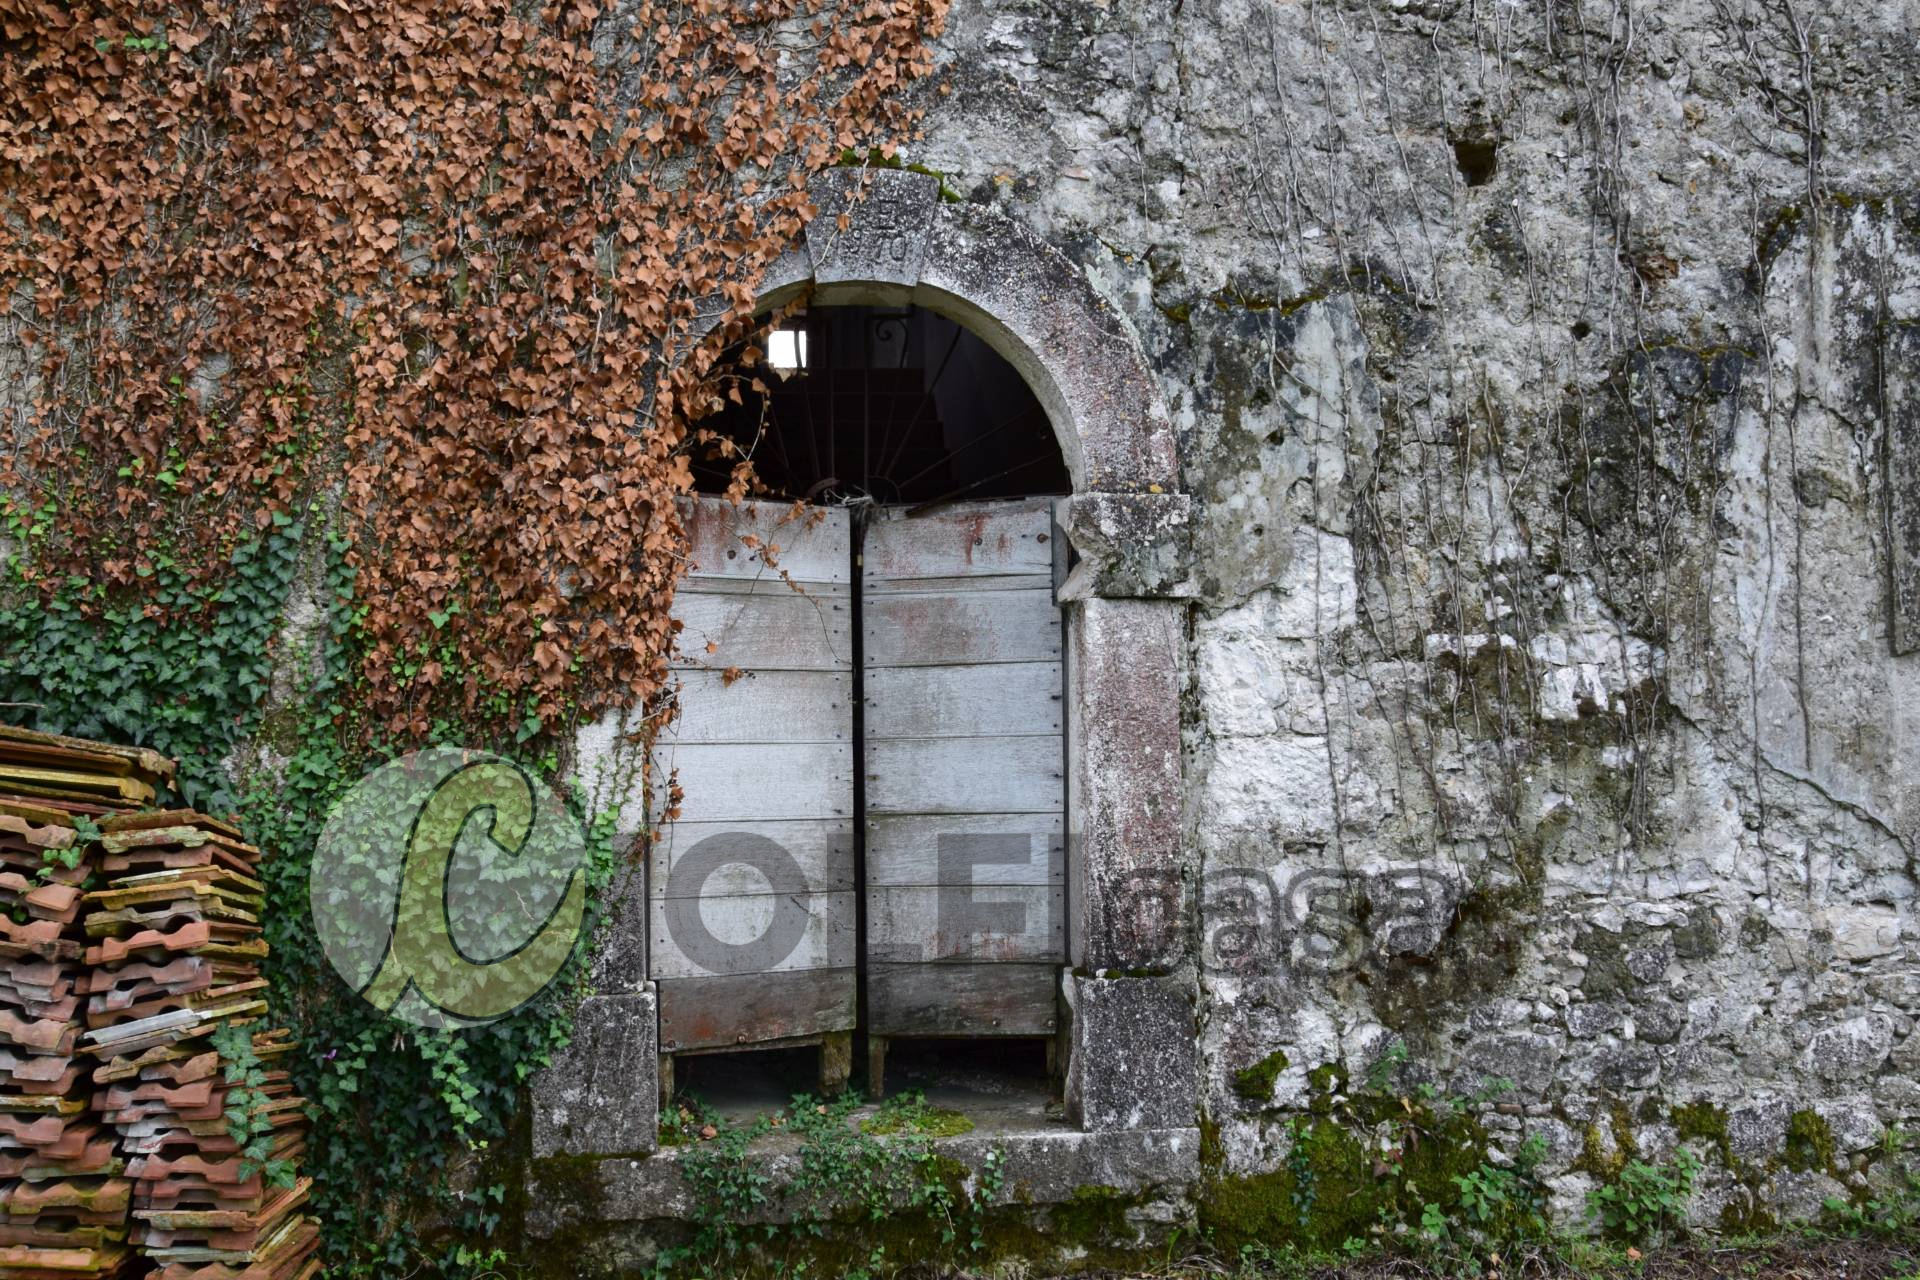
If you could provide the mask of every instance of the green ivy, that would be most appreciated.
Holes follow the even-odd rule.
[[[4,508],[15,551],[0,567],[0,703],[0,717],[50,731],[152,747],[180,762],[174,802],[221,815],[237,812],[248,839],[261,847],[272,1020],[293,1030],[301,1046],[287,1065],[313,1119],[302,1170],[314,1178],[312,1199],[331,1273],[341,1277],[497,1275],[511,1264],[492,1241],[508,1195],[505,1180],[478,1176],[519,1108],[522,1088],[570,1036],[572,1007],[582,989],[604,890],[616,870],[611,815],[582,820],[587,833],[588,926],[563,972],[538,999],[507,1018],[478,1028],[431,1031],[395,1023],[350,992],[327,963],[310,918],[307,875],[317,838],[333,805],[367,769],[404,750],[453,741],[533,761],[551,780],[559,757],[550,733],[497,742],[442,724],[429,742],[367,744],[353,707],[359,648],[347,547],[315,521],[284,520],[237,545],[218,587],[189,587],[168,568],[164,548],[152,551],[156,580],[141,600],[117,600],[83,579],[68,580],[49,593],[30,581],[20,549],[32,547],[42,515]],[[228,1120],[257,1144],[245,1091],[258,1084],[250,1045],[232,1041],[221,1054],[242,1085]],[[325,615],[305,639],[282,642],[287,602],[303,589]],[[265,767],[240,768],[247,746],[259,746]],[[269,699],[276,668],[297,683]]]
[[[71,577],[50,595],[28,582],[25,562],[16,556],[5,564],[0,609],[0,704],[0,716],[41,729],[159,750],[179,762],[178,797],[186,805],[215,813],[231,812],[240,799],[223,764],[239,740],[251,730],[271,678],[272,644],[299,572],[307,530],[305,523],[281,515],[267,532],[236,545],[219,586],[189,585],[156,553],[155,582],[140,599],[116,600],[84,577]],[[18,509],[6,508],[7,522],[16,535],[32,533]]]
[[[506,1135],[525,1083],[568,1041],[573,1000],[582,989],[604,890],[616,871],[611,814],[586,822],[589,923],[566,968],[540,998],[503,1020],[474,1028],[431,1030],[398,1024],[348,991],[327,962],[308,913],[308,867],[326,816],[348,787],[389,752],[352,752],[336,720],[351,717],[351,690],[342,656],[352,651],[351,635],[335,646],[315,686],[291,700],[301,714],[274,734],[285,761],[246,807],[249,836],[276,855],[264,865],[275,991],[299,992],[300,1001],[282,1012],[303,1042],[301,1086],[317,1114],[306,1165],[316,1180],[315,1210],[323,1220],[334,1275],[357,1276],[415,1273],[424,1262],[445,1276],[498,1273],[505,1261],[489,1241],[500,1225],[508,1189],[502,1180],[472,1176]],[[516,744],[466,741],[460,744],[513,752]],[[572,800],[577,815],[583,806],[577,788]]]
[[[222,1064],[223,1079],[229,1086],[223,1108],[228,1134],[240,1147],[242,1179],[259,1170],[269,1185],[289,1188],[295,1184],[295,1168],[289,1160],[270,1158],[274,1127],[271,1118],[262,1112],[269,1101],[263,1090],[266,1074],[253,1048],[254,1022],[227,1022],[210,1037]]]

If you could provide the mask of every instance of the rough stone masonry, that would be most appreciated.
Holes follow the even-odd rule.
[[[1081,1047],[1068,1071],[1084,1128],[1014,1150],[1015,1182],[1043,1202],[1132,1177],[1171,1192],[1139,1213],[1183,1222],[1216,1186],[1286,1170],[1298,1128],[1334,1088],[1389,1068],[1391,1088],[1499,1098],[1485,1128],[1506,1154],[1538,1132],[1558,1213],[1581,1222],[1587,1192],[1627,1155],[1656,1162],[1687,1141],[1707,1157],[1693,1211],[1704,1224],[1814,1217],[1829,1196],[1865,1198],[1892,1176],[1890,1135],[1920,1129],[1920,918],[1915,917],[1920,765],[1906,732],[1920,705],[1920,102],[1914,6],[1804,0],[956,0],[922,136],[904,150],[965,204],[957,223],[1007,218],[1068,257],[1143,350],[1177,430],[1183,519],[1178,549],[1126,547],[1128,502],[1095,494],[1071,535],[1083,554],[1111,542],[1112,594],[1176,599],[1183,614],[1179,867],[1187,898],[1175,974],[1067,975]],[[653,1144],[653,1006],[632,937],[614,945],[571,1049],[534,1109],[534,1155],[569,1151],[569,1125],[598,1125],[599,1191],[557,1214],[600,1240],[610,1219],[685,1208]]]
[[[1920,700],[1920,95],[1913,7],[1810,0],[1065,0],[1047,4],[959,0],[940,52],[952,91],[928,98],[927,138],[907,149],[966,200],[997,207],[1071,255],[1136,330],[1175,416],[1194,515],[1183,857],[1198,899],[1202,1122],[1227,1173],[1281,1167],[1289,1129],[1328,1064],[1357,1077],[1399,1040],[1402,1076],[1459,1091],[1510,1080],[1504,1125],[1544,1132],[1559,1208],[1576,1217],[1596,1166],[1624,1148],[1656,1160],[1682,1138],[1673,1113],[1703,1115],[1747,1177],[1710,1162],[1695,1209],[1702,1221],[1817,1213],[1824,1198],[1868,1185],[1887,1131],[1920,1125],[1920,932],[1915,893],[1920,767],[1906,732]],[[1812,1112],[1830,1143],[1816,1160],[1779,1161],[1795,1116]]]

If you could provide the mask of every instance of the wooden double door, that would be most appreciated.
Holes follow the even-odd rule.
[[[1062,628],[1055,590],[1064,558],[1047,499],[948,504],[934,510],[819,508],[698,498],[688,506],[692,564],[677,596],[679,716],[656,746],[656,825],[648,860],[650,971],[659,991],[664,1082],[674,1055],[818,1043],[826,1089],[845,1085],[856,1028],[869,1036],[871,1088],[879,1089],[887,1041],[902,1037],[1053,1037],[1059,972],[1065,957],[1065,715]]]

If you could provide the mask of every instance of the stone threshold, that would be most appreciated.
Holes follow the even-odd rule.
[[[999,1151],[1003,1177],[998,1191],[983,1207],[1056,1205],[1072,1202],[1088,1188],[1104,1188],[1122,1195],[1181,1201],[1199,1176],[1200,1132],[1198,1128],[1079,1131],[1059,1123],[1040,1128],[983,1126],[967,1133],[944,1137],[877,1137],[876,1142],[927,1142],[936,1154],[966,1167],[969,1192],[976,1194],[990,1152]],[[682,1145],[635,1157],[565,1157],[531,1161],[526,1233],[539,1240],[611,1223],[686,1222],[696,1216],[696,1200],[680,1168],[681,1155],[693,1149]],[[772,1185],[785,1185],[798,1167],[798,1141],[791,1133],[775,1132],[756,1140],[746,1153]],[[754,1221],[779,1222],[782,1216],[770,1213]]]

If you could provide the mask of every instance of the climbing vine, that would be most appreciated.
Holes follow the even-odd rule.
[[[288,1067],[316,1115],[305,1169],[335,1275],[495,1272],[512,1179],[501,1165],[523,1085],[568,1038],[570,1004],[585,988],[592,929],[547,994],[499,1023],[452,1031],[402,1030],[347,992],[324,962],[308,916],[305,874],[329,807],[373,762],[443,741],[512,752],[567,791],[588,834],[589,923],[619,865],[611,824],[567,774],[570,730],[583,716],[655,702],[672,642],[668,609],[685,542],[675,512],[700,450],[726,451],[700,419],[750,386],[752,307],[761,276],[817,213],[811,177],[848,155],[885,163],[918,119],[909,85],[928,76],[947,0],[642,0],[634,5],[257,0],[248,3],[0,0],[0,419],[0,719],[156,747],[182,762],[174,802],[241,816],[263,859],[275,1016],[302,1040]]]
[[[648,699],[659,687],[680,538],[672,498],[688,490],[699,419],[738,389],[718,355],[749,326],[757,281],[816,211],[806,181],[848,148],[891,147],[915,114],[895,90],[932,69],[925,40],[941,28],[945,0],[649,0],[606,16],[594,0],[543,5],[477,0],[450,6],[346,0],[60,6],[38,0],[0,0],[0,272],[30,375],[9,416],[24,445],[0,472],[17,516],[38,522],[37,582],[50,590],[72,575],[144,597],[168,569],[191,587],[224,578],[235,547],[336,485],[362,612],[359,697],[371,729],[423,735],[437,713],[496,726]]]

